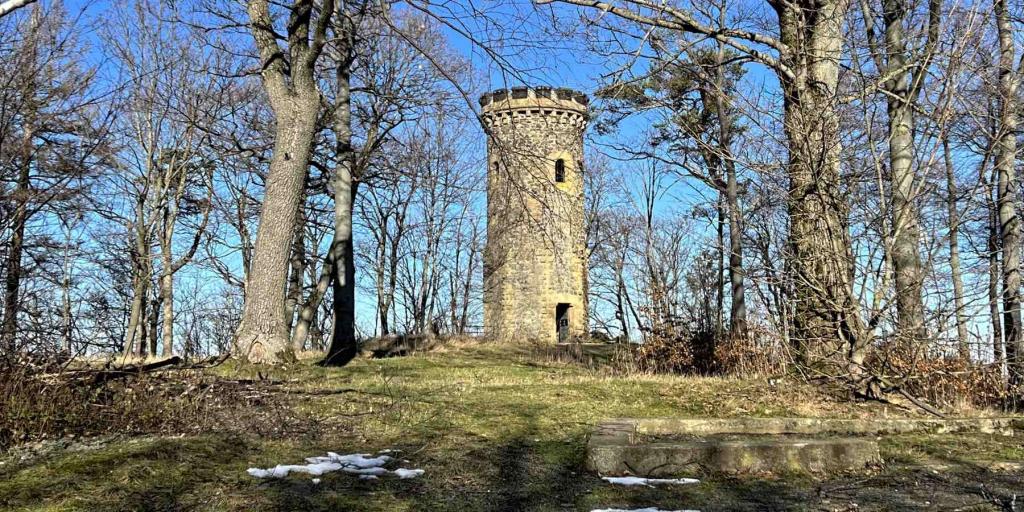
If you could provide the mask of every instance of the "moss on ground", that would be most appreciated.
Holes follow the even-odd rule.
[[[884,441],[883,450],[890,465],[869,475],[838,476],[824,482],[799,476],[771,479],[710,477],[698,485],[669,488],[624,488],[611,486],[583,470],[585,437],[597,422],[611,417],[710,416],[804,416],[865,417],[894,411],[834,399],[807,385],[790,382],[774,385],[763,379],[738,379],[620,375],[606,367],[554,361],[529,348],[463,344],[419,355],[381,360],[359,359],[346,368],[321,368],[308,361],[269,370],[230,363],[212,371],[229,379],[267,379],[281,384],[266,387],[276,400],[288,401],[291,413],[305,420],[306,429],[273,433],[274,413],[261,418],[263,436],[233,429],[199,436],[120,439],[92,449],[59,450],[19,460],[15,456],[0,457],[0,508],[15,510],[364,510],[368,511],[451,510],[455,511],[586,510],[603,507],[723,510],[845,510],[855,502],[861,510],[932,509],[937,501],[986,511],[993,501],[1021,487],[1021,471],[988,471],[982,461],[1024,460],[1024,447],[1018,439],[995,436],[901,436]],[[374,452],[386,448],[401,448],[409,466],[426,469],[425,476],[412,480],[383,479],[372,483],[339,473],[325,475],[317,485],[305,474],[278,480],[256,480],[245,473],[246,467],[301,463],[305,457],[326,453]]]

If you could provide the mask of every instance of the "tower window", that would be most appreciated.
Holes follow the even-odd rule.
[[[564,159],[558,159],[555,163],[555,182],[560,183],[565,183],[565,163]]]

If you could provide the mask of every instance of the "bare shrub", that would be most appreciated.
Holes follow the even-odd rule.
[[[752,336],[744,338],[733,338],[725,334],[720,336],[712,331],[703,330],[691,331],[680,329],[655,332],[636,351],[637,366],[641,371],[682,374],[743,376],[747,377],[773,375],[785,372],[787,359],[781,345],[768,336]]]
[[[892,340],[881,344],[864,363],[871,373],[885,377],[886,381],[910,394],[937,406],[957,409],[972,408],[1003,408],[1014,405],[1009,402],[1015,394],[1006,386],[1001,367],[998,363],[980,364],[944,354],[929,353],[917,344]]]
[[[638,367],[641,371],[661,373],[698,374],[707,373],[709,360],[700,358],[707,355],[706,345],[714,343],[714,336],[707,333],[681,334],[662,332],[648,336],[647,341],[638,348],[636,356]]]
[[[108,379],[81,378],[82,369],[68,370],[63,363],[20,360],[4,363],[0,370],[0,452],[21,443],[68,437],[88,437],[107,434],[133,435],[144,434],[198,433],[220,431],[257,432],[280,436],[311,427],[306,420],[292,417],[291,409],[282,404],[266,383],[225,379],[201,370],[184,369],[155,373],[131,373]]]

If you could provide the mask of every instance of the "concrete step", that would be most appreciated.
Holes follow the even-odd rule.
[[[820,439],[786,437],[782,438],[758,438],[747,439],[666,441],[640,444],[606,442],[592,443],[588,450],[587,468],[602,475],[639,475],[653,477],[692,475],[696,473],[782,473],[789,472],[812,473],[831,473],[861,470],[882,463],[877,442],[872,438],[857,438],[851,437]]]
[[[631,475],[655,477],[686,475],[702,472],[741,474],[746,473],[783,473],[787,472],[830,473],[862,470],[881,463],[877,441],[880,436],[892,434],[921,433],[941,434],[971,432],[1010,435],[1024,426],[1021,417],[919,419],[913,418],[847,419],[791,418],[675,418],[615,419],[602,423],[591,436],[588,446],[587,464],[589,469],[604,475]]]
[[[660,435],[765,434],[829,434],[874,435],[909,433],[929,433],[936,434],[972,432],[1011,435],[1017,429],[1024,428],[1024,419],[1015,417],[959,418],[891,418],[847,419],[783,417],[779,418],[668,418],[614,419],[603,423],[602,427],[633,429],[637,434]]]

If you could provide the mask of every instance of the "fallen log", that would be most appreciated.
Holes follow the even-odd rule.
[[[174,356],[164,359],[143,363],[114,366],[108,362],[103,368],[88,368],[71,370],[55,373],[40,374],[35,378],[45,381],[76,380],[88,385],[95,386],[126,377],[165,370],[180,370],[203,369],[218,366],[230,357],[229,353],[217,356],[212,356],[198,361],[186,362],[181,356]]]

